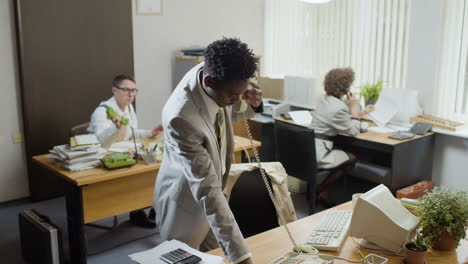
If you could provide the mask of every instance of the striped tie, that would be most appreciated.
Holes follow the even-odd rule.
[[[223,134],[224,126],[224,108],[219,108],[219,109],[216,115],[215,128],[216,135],[219,149],[221,149],[221,139]]]

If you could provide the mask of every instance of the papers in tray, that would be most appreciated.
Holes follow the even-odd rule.
[[[167,241],[152,249],[137,253],[129,255],[131,260],[141,264],[161,264],[166,263],[160,259],[160,256],[164,254],[179,248],[184,250],[188,252],[201,258],[202,260],[199,264],[220,264],[224,263],[222,258],[218,256],[210,255],[199,251],[192,248],[186,244],[177,240],[173,240]]]

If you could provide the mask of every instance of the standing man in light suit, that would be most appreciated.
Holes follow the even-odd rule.
[[[260,87],[249,81],[256,70],[256,60],[251,50],[238,39],[223,38],[209,45],[204,54],[205,62],[196,66],[187,73],[172,94],[164,107],[162,117],[165,141],[165,148],[163,160],[155,185],[154,207],[156,211],[156,223],[159,228],[162,240],[177,239],[195,248],[202,246],[206,249],[211,249],[219,245],[230,262],[243,264],[252,263],[250,251],[237,224],[224,195],[223,190],[231,165],[234,144],[232,123],[242,119],[244,114],[234,112],[242,98],[249,105],[244,113],[247,118],[262,110],[261,92]],[[208,243],[205,239],[211,230],[218,243]]]

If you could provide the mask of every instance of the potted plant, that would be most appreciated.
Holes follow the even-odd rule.
[[[406,257],[405,259],[407,264],[424,264],[425,262],[425,257],[427,253],[428,247],[426,243],[426,239],[417,229],[416,234],[417,235],[413,238],[414,239],[406,244],[405,245]]]
[[[421,220],[422,235],[426,238],[428,243],[431,243],[432,248],[442,250],[454,250],[458,245],[460,240],[466,238],[466,230],[468,226],[468,192],[456,190],[445,186],[440,187],[436,187],[430,192],[425,195],[421,198],[421,203],[417,209],[417,213]]]
[[[364,99],[365,105],[374,104],[375,104],[379,96],[379,95],[383,88],[383,84],[384,82],[385,81],[382,80],[378,81],[374,84],[367,83],[361,86],[360,89],[360,95],[364,97]]]

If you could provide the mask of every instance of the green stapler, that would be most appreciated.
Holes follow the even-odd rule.
[[[118,152],[107,155],[101,159],[101,161],[104,167],[108,169],[115,169],[127,167],[130,167],[136,164],[136,160],[132,158],[132,156],[128,153],[127,153]]]

